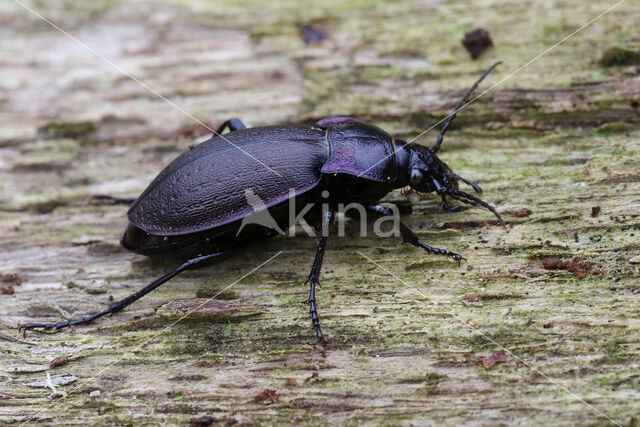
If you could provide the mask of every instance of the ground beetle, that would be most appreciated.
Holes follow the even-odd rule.
[[[436,192],[441,198],[445,209],[456,211],[460,207],[447,205],[447,196],[469,205],[479,205],[493,212],[502,226],[505,222],[493,207],[475,196],[459,190],[458,182],[462,181],[481,193],[477,185],[457,175],[436,156],[444,137],[458,110],[466,103],[477,86],[498,63],[485,71],[446,120],[435,145],[430,148],[396,139],[377,127],[349,117],[331,117],[320,120],[313,126],[275,126],[248,128],[238,119],[227,120],[218,130],[215,136],[184,153],[170,163],[138,198],[131,199],[102,196],[97,197],[132,204],[128,212],[129,224],[122,236],[121,243],[125,249],[147,256],[182,255],[187,261],[142,289],[98,312],[81,319],[58,323],[31,323],[21,326],[24,330],[37,328],[56,329],[87,323],[106,314],[117,312],[150,292],[183,271],[223,254],[249,239],[275,234],[271,228],[258,224],[243,224],[242,220],[257,210],[250,205],[247,191],[258,198],[281,229],[289,228],[289,204],[293,196],[303,203],[322,201],[328,209],[310,211],[304,218],[326,230],[331,223],[338,203],[361,203],[373,215],[390,215],[389,209],[378,205],[378,201],[393,189],[408,187],[420,193]],[[307,282],[310,286],[309,300],[311,318],[318,338],[323,338],[316,309],[315,287],[318,281],[328,235],[324,232],[318,239],[316,254]],[[431,253],[448,256],[460,261],[462,257],[456,253],[426,245],[404,224],[400,222],[400,231],[404,241]],[[229,133],[221,135],[228,127]]]

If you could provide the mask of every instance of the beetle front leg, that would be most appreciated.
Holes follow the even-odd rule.
[[[419,247],[431,253],[438,255],[442,255],[451,257],[459,262],[465,258],[460,255],[451,251],[430,246],[419,240],[418,236],[403,222],[399,220],[400,231],[404,242],[412,244],[414,246]],[[372,205],[367,207],[367,209],[377,214],[387,216],[393,215],[393,212],[389,209],[379,205]]]
[[[449,206],[449,205],[444,194],[441,194],[442,204],[443,209],[448,211],[451,212],[459,212],[461,209],[461,207],[457,205],[455,205]]]
[[[465,258],[458,254],[445,249],[438,248],[430,246],[419,240],[417,236],[407,225],[400,221],[400,231],[404,242],[412,244],[414,246],[419,247],[433,254],[447,256],[451,257],[460,263]]]
[[[309,275],[305,284],[309,284],[310,287],[308,300],[310,307],[309,311],[311,316],[312,323],[315,329],[317,337],[320,341],[324,341],[324,337],[320,327],[319,319],[316,308],[315,286],[319,282],[319,278],[328,236],[328,229],[334,217],[334,211],[330,209],[323,213],[321,234],[318,240],[315,258]]]

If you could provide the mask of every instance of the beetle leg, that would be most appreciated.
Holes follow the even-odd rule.
[[[401,221],[399,222],[400,230],[404,242],[412,244],[414,246],[419,247],[431,253],[439,255],[449,256],[459,262],[465,258],[460,255],[449,250],[432,247],[420,241],[415,233],[404,223]],[[372,205],[367,207],[367,209],[375,213],[386,216],[393,215],[393,212],[389,209],[379,205]]]
[[[459,212],[461,209],[461,207],[457,205],[455,205],[449,206],[445,195],[443,194],[441,194],[442,201],[442,205],[443,209],[448,211],[451,212]]]
[[[28,329],[42,328],[45,330],[54,329],[58,330],[66,327],[89,323],[94,320],[108,314],[118,312],[160,286],[183,271],[193,267],[198,264],[227,252],[227,251],[212,253],[213,254],[200,255],[185,262],[175,269],[159,278],[143,288],[123,299],[110,305],[106,309],[80,319],[57,323],[30,323],[20,326],[19,330],[24,330],[25,334]]]
[[[310,306],[309,312],[311,316],[312,323],[315,329],[318,340],[324,341],[324,337],[320,327],[319,319],[316,308],[315,288],[316,284],[319,284],[319,277],[327,241],[327,233],[324,232],[332,222],[334,215],[334,211],[330,209],[323,213],[322,226],[323,231],[318,239],[316,253],[309,276],[305,284],[309,284],[310,288],[308,301]]]
[[[223,123],[218,129],[216,132],[217,136],[218,135],[222,134],[227,127],[231,133],[232,132],[238,130],[246,129],[246,125],[240,120],[236,118],[231,118]]]
[[[92,199],[99,200],[105,200],[113,202],[115,204],[125,204],[130,205],[134,203],[136,199],[135,197],[119,197],[103,194],[96,194],[92,196]]]
[[[450,251],[446,249],[442,249],[430,246],[426,244],[419,240],[417,236],[407,225],[400,221],[400,231],[403,238],[404,242],[412,244],[414,246],[419,247],[429,252],[434,254],[447,256],[451,257],[460,263],[465,258],[458,254]]]

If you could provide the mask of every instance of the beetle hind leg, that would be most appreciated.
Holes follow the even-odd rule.
[[[86,316],[82,318],[65,322],[53,323],[30,323],[21,325],[19,329],[25,332],[30,329],[56,330],[72,326],[90,323],[92,321],[108,314],[118,312],[168,281],[180,273],[205,261],[228,252],[222,251],[204,255],[200,255],[185,262],[175,269],[152,282],[148,285],[123,299],[110,305],[105,309],[99,312]]]

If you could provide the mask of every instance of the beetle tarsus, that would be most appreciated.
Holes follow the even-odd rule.
[[[442,202],[442,208],[447,211],[452,212],[459,212],[461,209],[461,207],[457,205],[449,205],[444,194],[441,194]]]
[[[307,282],[309,283],[310,287],[309,297],[308,302],[310,306],[309,311],[311,318],[312,324],[316,332],[317,338],[321,341],[324,337],[321,329],[316,307],[315,288],[316,283],[315,280],[310,278]]]
[[[447,256],[451,257],[460,264],[465,258],[458,254],[445,249],[436,248],[428,245],[420,241],[416,234],[403,222],[399,221],[400,231],[404,242],[423,249],[433,254]],[[393,215],[393,212],[388,208],[378,205],[371,205],[366,207],[370,211],[380,215],[388,216]]]
[[[400,221],[400,231],[404,241],[405,242],[417,247],[421,248],[433,254],[447,256],[452,258],[460,264],[462,260],[465,260],[465,258],[458,254],[445,249],[438,248],[430,246],[419,240],[417,236],[407,225]]]
[[[99,312],[86,316],[82,318],[65,322],[53,323],[30,323],[20,326],[18,330],[22,330],[26,335],[26,330],[37,329],[49,330],[53,329],[57,330],[72,326],[90,323],[92,321],[108,314],[118,312],[160,286],[183,271],[193,267],[205,261],[227,252],[221,251],[210,254],[200,255],[185,262],[183,264],[141,289],[121,300],[110,305],[105,309]]]
[[[457,205],[450,205],[443,203],[443,209],[449,212],[456,213],[461,211],[461,206]]]
[[[322,332],[316,306],[315,286],[319,284],[319,278],[323,260],[324,253],[326,248],[327,236],[323,232],[318,239],[316,253],[312,267],[306,283],[310,285],[308,302],[310,306],[309,311],[311,318],[312,324],[315,329],[318,340],[324,341],[324,336]],[[333,219],[334,215],[334,211],[329,209],[323,215],[322,230],[327,230]]]
[[[458,262],[458,265],[460,265],[462,260],[466,260],[465,258],[458,254],[445,249],[438,248],[430,246],[420,241],[418,241],[414,246],[420,247],[428,252],[439,255],[447,256],[451,257]]]

